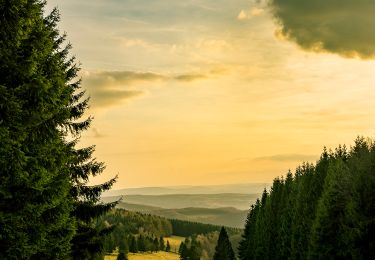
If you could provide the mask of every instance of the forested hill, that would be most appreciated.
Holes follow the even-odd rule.
[[[123,209],[115,209],[103,216],[98,220],[97,225],[100,227],[113,227],[113,232],[106,237],[105,242],[105,252],[110,253],[117,247],[119,247],[125,240],[128,244],[132,239],[137,238],[141,235],[145,240],[146,248],[147,250],[147,240],[163,237],[168,237],[172,235],[187,237],[193,236],[201,234],[203,235],[214,232],[220,231],[221,226],[186,221],[176,220],[172,220],[157,216],[128,211]],[[229,234],[239,234],[241,230],[234,228],[227,228]]]
[[[262,196],[251,208],[248,215],[244,234],[239,249],[239,259],[375,259],[375,143],[358,137],[354,146],[348,151],[345,146],[340,146],[334,151],[324,151],[316,165],[304,164],[297,168],[294,175],[290,171],[285,178],[276,178],[269,192],[265,191]]]

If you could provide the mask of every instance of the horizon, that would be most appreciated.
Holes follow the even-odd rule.
[[[143,186],[125,187],[127,186],[117,188],[115,189],[111,189],[111,191],[113,191],[125,189],[134,189],[153,188],[182,188],[201,187],[208,187],[213,186],[211,187],[222,186],[227,186],[246,185],[267,184],[271,185],[273,183],[271,182],[251,182],[247,183],[236,183],[216,184],[212,184],[202,185],[194,184],[188,185],[190,184],[182,185],[174,185],[156,186]]]
[[[299,14],[309,12],[304,5],[283,14],[274,13],[282,2],[235,0],[229,5],[224,1],[189,0],[184,2],[166,1],[98,1],[48,1],[47,10],[57,5],[61,14],[60,30],[67,33],[67,40],[73,44],[72,52],[82,64],[83,86],[91,97],[89,115],[95,116],[91,129],[81,137],[81,146],[96,144],[95,157],[106,164],[107,168],[103,174],[91,180],[91,184],[98,184],[118,174],[119,178],[113,189],[123,187],[225,184],[231,182],[271,182],[275,177],[284,175],[305,161],[316,162],[325,146],[333,149],[341,143],[350,146],[357,135],[374,136],[374,128],[371,120],[375,115],[375,111],[371,109],[375,95],[373,91],[375,56],[371,36],[362,35],[361,23],[373,25],[370,19],[372,7],[347,3],[333,12],[332,5],[321,3],[315,7],[322,11],[309,16],[313,20],[307,21]],[[346,23],[327,23],[323,29],[332,34],[325,34],[320,31],[321,13],[333,13],[338,20],[355,14],[347,10],[364,6],[364,12],[355,28],[348,33]],[[369,37],[370,45],[360,41],[363,37]]]

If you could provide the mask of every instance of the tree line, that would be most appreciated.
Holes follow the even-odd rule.
[[[148,214],[143,214],[129,211],[122,209],[113,209],[113,210],[99,219],[97,223],[98,227],[113,227],[113,231],[104,238],[104,246],[103,255],[107,253],[112,253],[117,248],[121,248],[122,245],[126,244],[126,248],[132,253],[141,252],[165,250],[166,246],[164,243],[163,237],[172,236],[172,227],[169,221],[165,218]]]
[[[239,258],[244,260],[255,259],[373,259],[375,255],[375,173],[375,143],[362,137],[357,137],[354,146],[348,149],[344,146],[340,146],[333,151],[324,150],[316,165],[305,163],[298,167],[293,175],[289,170],[285,178],[276,178],[269,192],[265,190],[262,195],[250,209],[246,222],[242,240],[239,247]]]
[[[221,228],[221,226],[196,222],[194,222],[183,220],[173,219],[169,219],[170,222],[172,226],[173,232],[174,235],[178,236],[189,237],[195,235],[202,234],[206,234],[214,232],[220,232]],[[227,232],[230,234],[237,234],[242,231],[241,230],[241,229],[230,227],[226,227]]]

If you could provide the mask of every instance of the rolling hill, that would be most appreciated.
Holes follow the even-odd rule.
[[[133,204],[144,205],[172,209],[178,209],[191,207],[208,208],[222,208],[231,207],[236,208],[240,210],[248,210],[251,204],[255,202],[256,198],[260,197],[260,193],[250,194],[228,193],[221,193],[219,194],[177,194],[155,195],[129,195],[119,196],[103,197],[101,201],[106,202],[118,200],[122,197],[122,202]]]
[[[219,208],[207,208],[191,207],[175,209],[169,209],[165,208],[134,204],[120,202],[117,207],[125,209],[142,213],[146,213],[150,214],[164,217],[170,219],[175,219],[184,220],[209,224],[220,225],[238,228],[243,228],[247,214],[247,210],[239,210],[235,208],[231,207]]]
[[[128,195],[157,195],[180,194],[210,194],[231,193],[252,194],[256,193],[257,194],[263,193],[262,192],[265,187],[270,187],[270,183],[248,183],[242,184],[213,185],[189,186],[176,186],[156,187],[152,187],[130,188],[106,191],[103,196],[107,197],[111,196]]]

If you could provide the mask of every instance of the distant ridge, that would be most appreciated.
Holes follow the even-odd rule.
[[[116,190],[111,190],[104,193],[103,197],[115,196],[124,195],[155,195],[178,194],[208,194],[231,193],[254,194],[258,194],[262,193],[263,189],[270,187],[270,183],[248,183],[242,184],[213,185],[191,186],[186,186],[188,185],[180,186],[152,187],[128,188]]]
[[[126,203],[150,206],[155,207],[179,209],[191,207],[208,208],[221,208],[232,207],[241,210],[248,210],[249,208],[261,194],[259,193],[248,194],[234,193],[222,193],[218,194],[174,194],[152,195],[121,195],[101,198],[103,202],[109,202],[119,200],[122,196],[122,202]]]
[[[176,219],[215,225],[232,227],[237,228],[243,228],[247,214],[248,210],[239,210],[232,207],[210,208],[191,207],[176,209],[169,209],[165,208],[142,205],[120,202],[116,208],[120,208],[135,212],[144,213],[160,216],[169,219]]]

